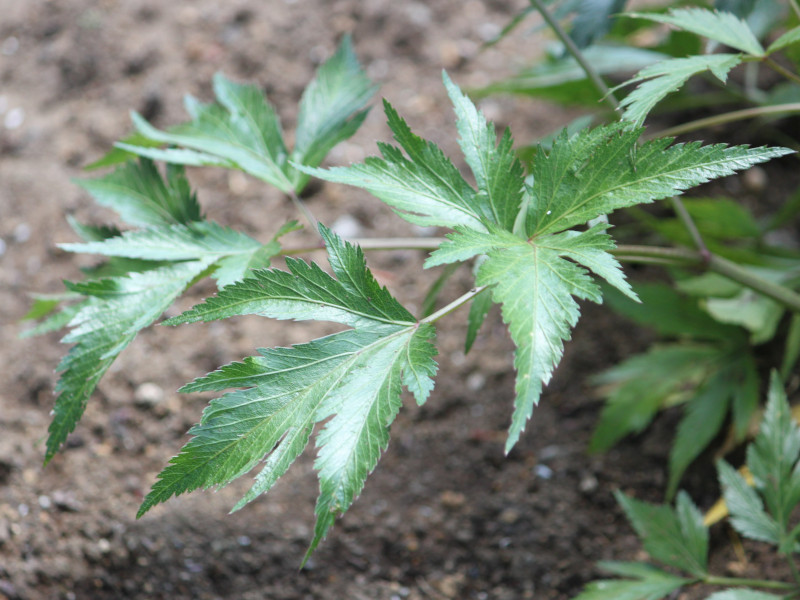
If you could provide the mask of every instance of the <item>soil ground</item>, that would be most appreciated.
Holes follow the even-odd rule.
[[[136,508],[160,469],[178,449],[209,398],[176,394],[181,384],[259,348],[305,341],[324,332],[318,326],[243,319],[212,325],[144,330],[100,384],[66,449],[45,468],[41,466],[58,361],[65,351],[58,334],[20,341],[18,320],[29,307],[28,293],[61,291],[61,279],[75,279],[85,261],[57,250],[55,243],[75,240],[64,216],[94,223],[112,222],[114,214],[97,208],[70,179],[130,130],[128,110],[136,110],[161,127],[184,120],[180,99],[185,92],[209,100],[213,72],[262,84],[291,133],[298,100],[316,65],[330,55],[342,33],[352,33],[357,53],[386,96],[419,134],[439,142],[450,156],[458,156],[452,115],[440,80],[442,67],[467,88],[509,71],[538,52],[536,37],[516,35],[484,53],[478,50],[526,2],[343,0],[190,1],[123,0],[0,0],[0,526],[0,598],[329,599],[566,599],[597,575],[596,560],[636,558],[639,546],[611,496],[617,488],[656,502],[664,489],[664,463],[676,416],[667,415],[643,439],[625,442],[604,456],[588,457],[584,451],[599,409],[586,377],[645,346],[649,340],[600,307],[587,306],[557,374],[520,443],[507,459],[502,450],[513,398],[512,347],[497,313],[492,313],[471,354],[463,354],[464,314],[449,316],[440,327],[440,373],[434,395],[422,409],[408,401],[392,430],[391,445],[360,497],[302,571],[297,570],[311,536],[317,485],[309,455],[302,458],[267,496],[234,515],[227,515],[248,481],[218,492],[198,492],[171,501],[135,521]],[[208,216],[264,240],[295,213],[280,194],[240,174],[208,170],[189,173]],[[420,235],[376,200],[357,191],[325,185],[307,199],[317,218],[360,236]],[[570,121],[571,112],[549,105],[494,98],[481,104],[488,117],[530,141]],[[417,306],[436,273],[424,272],[419,252],[372,253],[368,259],[407,306]],[[374,152],[374,140],[389,138],[379,106],[356,136],[330,154],[329,164],[348,164]],[[687,481],[707,506],[713,499],[712,472],[700,470]],[[469,273],[463,272],[444,290],[451,299],[470,287]],[[186,307],[214,288],[205,285],[180,305]],[[717,560],[724,569],[731,558],[723,548]]]

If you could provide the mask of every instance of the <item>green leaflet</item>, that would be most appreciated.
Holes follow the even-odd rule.
[[[318,166],[333,147],[352,136],[362,123],[367,114],[367,110],[361,110],[377,90],[360,66],[353,50],[350,36],[346,34],[335,54],[320,67],[315,77],[306,88],[301,101],[295,138],[295,146],[291,157],[294,162],[312,167]],[[292,174],[296,191],[303,188],[309,176],[296,171]]]
[[[606,570],[630,579],[624,579],[595,581],[587,585],[583,592],[574,598],[574,600],[660,600],[667,597],[680,588],[692,582],[692,580],[673,575],[650,565],[639,563],[603,562],[599,566]]]
[[[645,549],[653,559],[700,578],[707,573],[708,547],[708,530],[703,524],[703,516],[684,491],[679,494],[675,509],[661,505],[655,505],[640,501],[618,492],[614,495],[642,541]]]
[[[168,325],[221,319],[237,315],[254,314],[278,319],[313,320],[333,321],[356,327],[363,323],[380,323],[405,326],[416,322],[412,315],[378,284],[368,269],[362,251],[344,242],[324,226],[319,226],[328,251],[329,261],[336,278],[330,276],[314,263],[309,264],[297,259],[286,258],[288,272],[275,269],[263,269],[254,272],[252,277],[227,287],[216,296],[180,315],[167,321]]]
[[[745,21],[728,12],[722,12],[701,8],[683,8],[670,10],[668,14],[644,13],[627,13],[627,17],[642,18],[671,25],[684,30],[713,40],[751,55],[759,57],[764,56],[765,51]]]
[[[621,117],[640,127],[647,116],[657,103],[669,94],[676,91],[685,84],[688,79],[697,74],[709,71],[725,84],[730,70],[742,62],[742,56],[738,54],[714,54],[666,60],[644,68],[632,78],[618,86],[614,90],[633,84],[640,83],[634,90],[620,101],[620,107],[625,109]]]
[[[767,55],[787,47],[800,41],[800,25],[786,32],[773,42],[767,49]]]
[[[730,523],[740,534],[748,538],[780,545],[781,532],[780,526],[764,509],[763,503],[754,489],[749,486],[743,477],[724,461],[720,461],[717,465],[719,479],[726,505],[730,513]]]
[[[239,282],[221,291],[217,297],[173,320],[171,324],[253,313],[284,319],[330,319],[355,328],[290,348],[261,349],[261,355],[225,367],[185,387],[184,391],[217,390],[229,387],[247,387],[212,401],[199,424],[189,431],[194,437],[162,473],[140,508],[140,516],[157,503],[189,490],[225,485],[263,461],[263,469],[236,509],[268,490],[305,448],[315,423],[326,422],[317,437],[320,495],[317,504],[317,523],[309,554],[324,537],[337,516],[353,503],[388,442],[388,428],[399,410],[401,386],[407,387],[421,405],[431,391],[436,370],[433,325],[419,323],[376,282],[366,266],[362,252],[321,226],[336,280],[316,266],[297,261],[289,262],[290,273],[273,270],[257,271],[254,279]]]
[[[768,510],[785,532],[788,525],[792,511],[800,501],[800,472],[797,467],[800,456],[800,430],[792,415],[781,380],[777,373],[773,372],[770,383],[767,405],[758,435],[747,451],[747,463],[756,482],[756,486],[764,498]]]
[[[129,161],[111,173],[99,178],[73,180],[79,185],[88,191],[99,204],[114,209],[124,221],[132,225],[144,227],[183,224],[201,220],[202,216],[196,197],[191,191],[183,169],[179,166],[167,165],[166,178],[162,179],[155,166],[150,160],[143,158],[138,161]]]
[[[476,284],[491,286],[494,301],[502,304],[503,318],[517,347],[514,364],[517,371],[515,411],[506,447],[508,453],[516,442],[541,394],[542,386],[548,382],[563,353],[563,340],[569,339],[571,330],[578,320],[579,309],[574,297],[601,302],[600,289],[581,265],[588,268],[626,293],[635,297],[622,276],[619,266],[607,251],[614,246],[610,238],[604,231],[605,226],[597,226],[583,233],[571,231],[539,237],[529,242],[503,230],[484,233],[461,228],[433,254],[426,265],[463,260],[479,254],[486,254],[487,258],[479,267]]]
[[[124,152],[170,163],[197,166],[218,166],[239,169],[265,181],[288,193],[299,193],[306,185],[308,177],[294,168],[289,161],[313,167],[318,165],[333,146],[353,135],[365,118],[367,112],[363,108],[375,90],[355,57],[350,39],[346,36],[333,56],[322,65],[304,93],[301,103],[294,152],[288,154],[278,116],[257,85],[234,83],[219,73],[214,76],[215,103],[205,104],[187,96],[185,104],[192,120],[165,131],[158,130],[137,114],[131,114],[138,135],[116,145]],[[153,144],[174,146],[178,148],[157,148]],[[113,164],[113,157],[100,164]]]
[[[606,451],[626,435],[643,431],[651,422],[658,411],[686,395],[685,388],[702,380],[720,358],[720,351],[713,347],[689,344],[653,347],[645,353],[633,356],[595,377],[594,383],[603,386],[607,402],[602,412],[589,447],[590,452]]]
[[[509,130],[506,130],[497,146],[497,136],[494,125],[487,122],[485,118],[443,71],[443,79],[457,116],[457,126],[460,136],[459,143],[469,166],[477,181],[478,193],[475,197],[475,201],[481,208],[481,212],[493,223],[506,230],[511,230],[520,207],[523,192],[524,170],[513,149],[513,142]]]
[[[514,93],[541,97],[567,105],[579,105],[596,110],[602,97],[593,85],[586,77],[586,73],[576,60],[562,49],[560,52],[550,52],[544,62],[525,69],[505,79],[473,91],[473,95],[480,97],[498,93]],[[584,58],[600,76],[623,72],[633,72],[670,57],[669,55],[651,50],[625,46],[596,45],[586,48],[583,52]]]
[[[641,132],[637,129],[624,130],[629,124],[620,123],[583,131],[572,138],[562,133],[549,153],[538,153],[531,169],[534,176],[533,197],[527,223],[527,236],[554,232],[583,224],[592,219],[620,208],[667,198],[700,184],[792,152],[785,148],[750,148],[743,146],[728,147],[722,144],[704,146],[697,142],[670,145],[671,139],[659,139],[643,143],[635,153],[631,152]]]
[[[129,344],[140,330],[149,325],[163,313],[186,287],[207,268],[209,262],[193,261],[160,268],[141,273],[131,273],[129,276],[67,285],[71,290],[87,296],[88,300],[80,304],[80,308],[69,324],[72,329],[61,341],[75,344],[57,367],[62,373],[56,387],[57,397],[47,443],[46,462],[52,458],[82,415],[89,397],[100,379],[120,352]]]
[[[403,218],[417,224],[429,226],[451,226],[459,224],[481,229],[482,218],[490,214],[484,203],[475,205],[475,192],[452,163],[436,145],[413,134],[407,124],[388,102],[383,102],[389,125],[397,141],[409,157],[404,156],[399,148],[383,143],[378,145],[383,158],[370,157],[362,164],[326,169],[310,169],[298,166],[301,171],[325,180],[364,188],[390,206]]]
[[[730,589],[717,592],[708,597],[707,600],[781,600],[785,597],[751,589],[741,588],[743,589]]]
[[[202,260],[215,262],[218,267],[214,274],[220,287],[224,287],[247,276],[252,269],[268,266],[271,258],[281,250],[277,238],[297,228],[296,222],[292,222],[281,228],[272,241],[265,245],[242,233],[212,222],[201,221],[184,225],[163,226],[131,231],[100,241],[82,243],[60,244],[61,248],[72,252],[93,253],[109,256],[161,261]]]

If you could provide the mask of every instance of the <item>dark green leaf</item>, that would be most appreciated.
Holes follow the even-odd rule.
[[[306,87],[301,101],[292,160],[303,165],[317,167],[333,147],[352,136],[362,123],[367,113],[363,108],[372,96],[376,89],[359,64],[352,47],[350,37],[346,34],[334,55],[320,67],[311,83]],[[296,189],[302,189],[309,176],[296,171],[293,175]]]
[[[729,404],[736,390],[734,374],[727,369],[723,369],[711,377],[693,396],[687,403],[684,416],[679,425],[670,454],[669,465],[669,476],[666,495],[669,500],[674,496],[681,478],[685,470],[718,434],[728,413]]]
[[[90,297],[70,322],[71,331],[62,341],[75,344],[61,362],[58,369],[62,373],[56,387],[57,397],[47,443],[46,460],[50,460],[80,419],[90,395],[100,379],[118,355],[134,338],[139,330],[149,325],[163,313],[186,287],[208,267],[207,263],[197,261],[178,264],[124,277],[69,285],[71,290]]]
[[[611,368],[594,378],[594,383],[603,386],[607,386],[606,396],[607,400],[589,447],[590,452],[605,451],[626,435],[643,431],[650,423],[659,410],[682,399],[686,399],[687,392],[704,379],[709,371],[720,358],[720,351],[712,347],[684,344],[671,346],[655,347],[642,354],[634,356]]]
[[[321,227],[336,280],[316,266],[296,261],[289,262],[290,273],[268,270],[257,271],[255,278],[234,284],[214,298],[171,322],[184,322],[249,313],[261,314],[283,319],[317,318],[339,321],[356,327],[306,344],[260,351],[261,355],[225,367],[185,387],[184,391],[216,390],[232,387],[247,387],[212,401],[199,424],[189,431],[194,437],[160,475],[138,512],[140,516],[155,504],[190,490],[225,485],[264,461],[251,489],[234,508],[239,508],[270,488],[305,448],[316,423],[325,422],[317,437],[318,452],[315,467],[319,471],[320,485],[315,533],[309,552],[323,539],[336,517],[351,505],[388,444],[388,429],[401,406],[400,388],[405,385],[421,405],[429,395],[436,370],[433,325],[417,323],[403,307],[373,280],[361,251]]]
[[[111,173],[102,177],[93,179],[78,179],[74,182],[87,190],[98,203],[115,210],[126,223],[139,226],[156,226],[188,223],[200,220],[202,216],[196,197],[191,191],[182,167],[172,166],[167,167],[166,179],[163,179],[151,161],[147,159],[128,162]]]
[[[708,532],[702,524],[702,516],[687,495],[683,494],[679,501],[679,507],[676,512],[668,506],[654,505],[631,498],[617,491],[616,497],[643,543],[645,549],[653,559],[700,578],[707,573]]]

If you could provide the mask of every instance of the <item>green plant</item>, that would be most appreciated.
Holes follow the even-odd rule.
[[[647,503],[618,492],[616,497],[650,557],[659,567],[644,562],[605,562],[600,564],[601,569],[625,579],[600,580],[589,584],[576,600],[615,600],[621,598],[646,598],[653,600],[668,597],[679,588],[700,584],[727,588],[708,596],[709,600],[770,600],[796,597],[800,591],[800,577],[796,565],[800,529],[790,517],[800,501],[800,428],[794,420],[779,375],[773,372],[769,389],[769,397],[758,434],[747,449],[746,464],[753,476],[753,486],[724,460],[717,464],[720,484],[730,513],[730,524],[736,532],[745,538],[769,544],[787,562],[793,581],[712,575],[709,568],[709,528],[704,524],[703,515],[685,492],[679,493],[674,507]],[[773,594],[758,589],[779,592]]]
[[[327,152],[357,129],[373,90],[346,41],[321,69],[302,97],[294,150],[287,150],[276,114],[255,86],[234,83],[219,75],[214,79],[215,104],[186,99],[190,121],[162,132],[134,114],[136,131],[94,167],[117,166],[111,174],[80,182],[96,201],[115,210],[131,230],[72,223],[85,242],[61,245],[65,250],[107,257],[80,282],[68,283],[65,297],[38,300],[30,316],[47,317],[32,333],[70,326],[64,341],[75,344],[63,361],[45,459],[50,460],[74,429],[97,382],[138,331],[154,322],[189,286],[208,276],[215,278],[219,293],[165,324],[173,325],[253,314],[276,319],[331,321],[350,329],[293,347],[261,349],[258,355],[221,368],[181,388],[186,392],[235,390],[212,400],[188,442],[161,474],[141,506],[139,516],[159,502],[193,489],[224,485],[261,465],[252,487],[235,509],[267,491],[306,447],[315,427],[320,491],[312,552],[335,521],[353,502],[386,446],[404,386],[421,405],[431,395],[436,371],[435,324],[443,316],[469,303],[467,349],[493,303],[499,304],[515,345],[516,393],[506,451],[513,449],[556,366],[580,314],[579,300],[603,301],[600,279],[635,303],[639,298],[624,277],[619,261],[648,262],[709,271],[798,312],[800,298],[788,285],[768,279],[704,247],[617,246],[609,231],[608,215],[619,209],[665,200],[701,184],[792,152],[784,148],[671,143],[671,139],[644,140],[638,119],[558,134],[549,146],[537,150],[527,173],[517,156],[508,130],[501,136],[445,73],[444,82],[456,113],[460,147],[477,185],[472,186],[436,145],[415,135],[387,101],[383,107],[398,146],[380,144],[381,155],[348,167],[318,168]],[[443,278],[458,264],[475,264],[475,287],[436,310],[434,299],[415,317],[374,280],[359,245],[343,240],[315,220],[298,196],[310,177],[365,188],[409,222],[449,229],[445,240],[374,240],[360,244],[365,249],[408,247],[432,250],[425,267],[445,266]],[[241,170],[283,190],[323,242],[313,249],[283,246],[283,239],[299,226],[294,220],[276,229],[266,244],[206,219],[184,175],[183,166],[213,166]],[[293,256],[324,247],[332,273]],[[286,258],[287,271],[269,267],[275,256]],[[168,163],[163,177],[152,161]]]

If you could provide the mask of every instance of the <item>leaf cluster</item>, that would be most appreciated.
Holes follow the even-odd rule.
[[[645,598],[655,600],[668,597],[685,586],[702,583],[728,587],[709,596],[709,600],[773,600],[784,597],[751,588],[775,589],[794,596],[797,592],[799,583],[712,576],[708,568],[709,531],[702,514],[685,492],[679,492],[675,506],[655,505],[617,493],[617,500],[653,562],[661,564],[604,562],[599,565],[601,569],[626,579],[601,580],[589,584],[576,600],[615,600],[619,598]],[[748,483],[743,475],[723,460],[717,464],[719,479],[730,516],[730,525],[743,537],[771,544],[791,562],[797,550],[800,527],[791,521],[792,512],[800,502],[800,428],[794,420],[779,374],[772,372],[767,403],[757,436],[747,449],[746,465],[754,477],[752,483]]]

